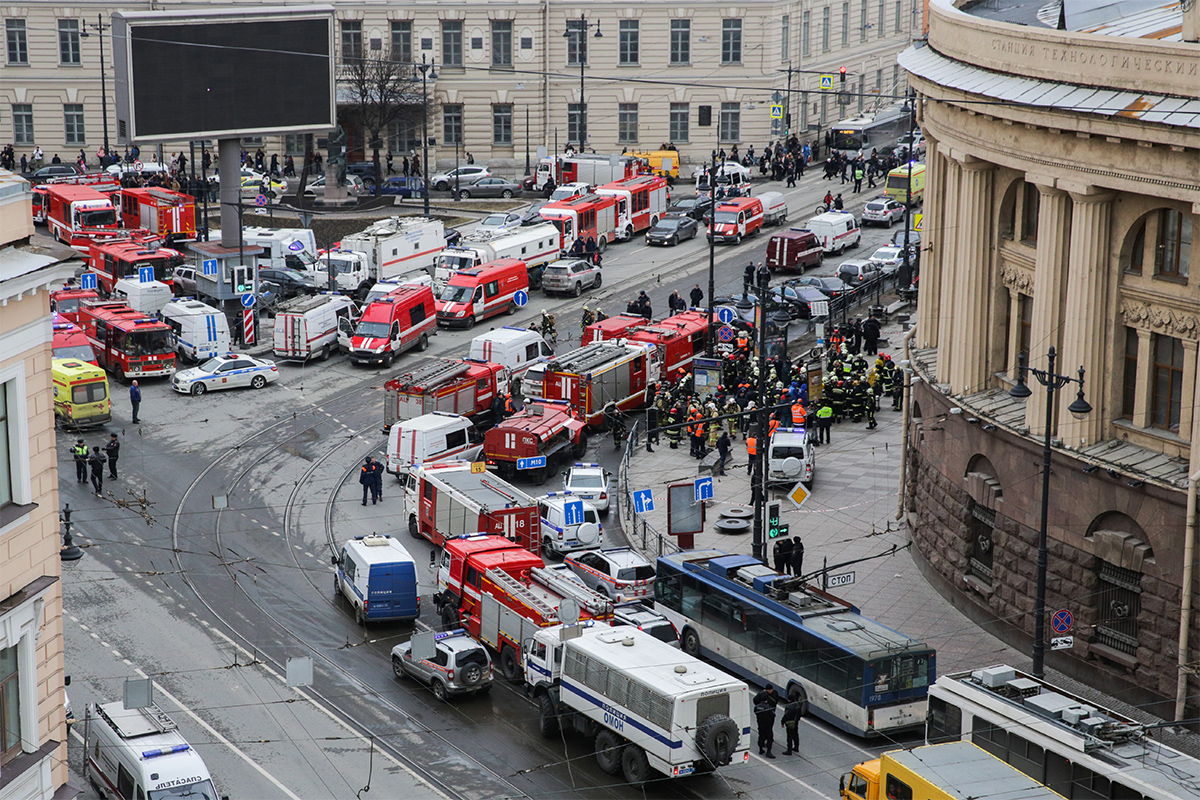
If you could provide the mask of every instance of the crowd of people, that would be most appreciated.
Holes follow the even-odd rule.
[[[876,179],[885,179],[888,173],[899,165],[899,158],[896,152],[879,153],[875,148],[867,156],[860,151],[856,156],[849,156],[835,151],[825,163],[823,179],[828,180],[839,178],[842,185],[852,183],[854,194],[862,191],[864,178],[868,189],[876,188]]]

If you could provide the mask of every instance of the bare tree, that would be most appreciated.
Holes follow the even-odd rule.
[[[358,57],[345,59],[339,71],[338,82],[340,112],[345,119],[355,122],[367,136],[366,146],[372,150],[376,179],[374,189],[375,196],[381,195],[384,174],[380,166],[380,151],[383,146],[383,138],[398,124],[419,122],[427,111],[424,107],[419,76],[412,63],[391,60],[388,50],[363,53]]]

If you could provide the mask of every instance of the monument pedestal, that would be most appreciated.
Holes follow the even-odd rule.
[[[325,165],[325,188],[324,195],[315,199],[314,206],[320,208],[330,208],[341,209],[357,207],[358,202],[357,198],[349,195],[345,187],[337,184],[337,167],[327,161]]]

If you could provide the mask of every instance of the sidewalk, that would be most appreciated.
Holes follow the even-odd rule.
[[[879,426],[872,432],[863,422],[834,424],[830,443],[817,448],[813,491],[801,510],[783,496],[791,486],[775,487],[768,498],[782,500],[782,522],[790,526],[789,536],[802,536],[805,546],[804,573],[818,571],[825,560],[832,565],[898,550],[896,555],[873,559],[831,571],[838,573],[854,572],[855,582],[832,591],[859,607],[865,615],[938,649],[939,674],[1001,662],[1024,664],[1028,658],[1003,644],[951,606],[920,574],[908,550],[899,550],[910,541],[904,524],[896,521],[902,415],[885,402],[877,415]],[[628,477],[630,491],[649,488],[654,491],[655,509],[644,515],[650,527],[666,534],[666,486],[700,477],[699,461],[688,456],[686,437],[677,450],[670,449],[665,435],[649,455],[643,436],[630,458]],[[708,506],[705,531],[695,536],[695,548],[714,548],[733,553],[752,554],[752,533],[726,535],[716,532],[715,525],[723,508],[748,505],[751,495],[744,440],[736,438],[726,476],[714,480],[714,498]],[[631,544],[652,559],[658,555],[658,543],[652,530],[643,542],[641,525],[629,519],[622,504],[622,522]],[[903,331],[898,323],[891,322],[882,329],[889,346],[882,348],[897,363],[903,359]],[[769,564],[773,542],[766,541],[764,553]]]

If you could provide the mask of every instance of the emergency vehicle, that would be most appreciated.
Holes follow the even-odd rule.
[[[697,355],[702,355],[706,349],[708,329],[708,317],[706,312],[696,311],[686,311],[631,331],[626,338],[630,342],[640,342],[656,346],[663,375],[674,375],[681,369],[690,372],[693,358]]]
[[[90,343],[81,327],[69,321],[56,319],[53,323],[52,346],[52,358],[57,359],[70,359],[83,361],[98,366],[95,354]]]
[[[802,273],[808,268],[821,266],[824,255],[824,249],[818,237],[811,231],[804,229],[792,229],[774,234],[768,242],[766,264],[771,271],[782,270],[794,270]]]
[[[589,427],[600,427],[604,422],[604,409],[611,402],[623,411],[644,405],[648,382],[658,379],[661,372],[655,345],[640,342],[610,341],[590,344],[553,359],[547,363],[543,381],[543,398],[550,400],[566,400]]]
[[[473,420],[479,428],[491,417],[490,411],[496,398],[508,391],[509,370],[500,364],[470,359],[431,359],[420,363],[411,370],[387,381],[385,385],[384,428],[388,429],[396,422],[439,411],[478,418]]]
[[[400,482],[404,481],[407,470],[414,465],[428,462],[456,460],[476,461],[483,445],[476,436],[471,422],[467,417],[441,412],[435,412],[393,424],[388,432],[388,444],[386,454],[386,471],[395,475]]]
[[[361,232],[345,236],[340,243],[338,250],[362,253],[365,257],[365,273],[360,275],[343,271],[338,272],[337,278],[339,290],[358,290],[365,284],[418,272],[430,274],[436,257],[445,247],[445,231],[442,221],[423,217],[392,217],[374,222]]]
[[[172,275],[175,267],[183,265],[184,257],[178,250],[162,246],[164,241],[155,235],[140,235],[124,236],[91,242],[87,249],[87,261],[92,272],[96,273],[98,286],[103,293],[112,294],[115,290],[117,281],[127,277],[137,282],[140,277],[139,268],[152,267],[155,280],[173,287]]]
[[[628,155],[615,156],[583,153],[574,155],[562,155],[551,158],[542,158],[537,166],[535,174],[524,182],[524,188],[540,190],[545,188],[552,179],[556,186],[579,182],[598,185],[633,177],[637,174],[638,160]]]
[[[617,198],[616,217],[620,240],[628,241],[637,233],[653,227],[665,212],[668,204],[667,197],[668,192],[666,179],[661,177],[642,175],[617,181],[598,187],[594,193],[599,196],[612,196]]]
[[[471,462],[455,460],[415,465],[409,470],[405,479],[405,504],[409,533],[416,538],[425,538],[439,546],[452,537],[476,532],[497,534],[531,552],[537,552],[541,545],[541,530],[538,504],[534,498],[495,475],[486,471],[478,472]]]
[[[740,244],[743,238],[757,233],[764,223],[764,213],[762,200],[752,197],[740,197],[718,202],[713,212],[713,223],[709,228],[708,236],[710,240]]]
[[[175,339],[177,356],[180,360],[198,363],[230,350],[231,340],[228,321],[224,313],[218,309],[199,301],[190,299],[179,299],[166,303],[159,315],[172,329]]]
[[[316,255],[317,251],[315,233],[309,228],[275,228],[247,226],[243,228],[242,240],[245,248],[255,247],[263,250],[254,258],[257,268],[296,269],[307,273],[320,285],[324,285],[324,276],[320,274],[320,266],[317,262]]]
[[[119,195],[123,227],[127,229],[143,229],[163,237],[169,243],[196,238],[196,210],[194,197],[186,194],[159,187],[122,188]]]
[[[504,326],[473,337],[470,345],[468,357],[500,364],[508,368],[513,375],[523,375],[533,364],[543,362],[553,356],[553,349],[536,330],[511,326]]]
[[[561,623],[559,610],[565,598],[573,599],[582,618],[604,620],[612,617],[613,607],[610,601],[584,586],[571,575],[546,568],[542,558],[497,535],[469,535],[445,539],[437,568],[438,591],[432,598],[446,627],[465,626],[472,636],[496,652],[502,674],[510,680],[518,679],[521,671],[521,643],[539,629]]]
[[[472,328],[476,322],[502,313],[513,314],[518,308],[515,298],[516,292],[530,290],[526,263],[518,259],[504,258],[455,273],[441,292],[437,304],[436,321],[439,326]]]
[[[518,259],[525,262],[529,286],[538,288],[543,267],[559,257],[562,245],[559,231],[548,223],[509,229],[500,229],[474,232],[462,237],[455,245],[442,250],[435,258],[434,279],[434,291],[439,294],[455,272],[473,268],[488,262],[504,259]]]
[[[116,281],[110,299],[120,300],[136,310],[151,315],[158,315],[166,305],[174,296],[172,286],[156,280],[142,281],[135,278],[123,278]]]
[[[359,319],[350,342],[349,355],[353,364],[380,363],[387,369],[401,353],[412,347],[423,352],[428,346],[430,334],[436,326],[435,301],[430,287],[426,286],[402,287],[370,303]]]
[[[85,300],[99,300],[99,295],[93,290],[87,290],[75,288],[66,288],[51,292],[51,303],[52,309],[63,321],[78,322],[78,314],[80,303]]]
[[[48,205],[47,196],[48,187],[45,184],[32,186],[32,218],[35,224],[46,224],[47,218],[46,214]]]
[[[111,400],[107,375],[103,370],[91,363],[75,358],[56,358],[52,359],[52,376],[54,407],[56,421],[65,428],[76,429],[101,425],[111,421]]]
[[[587,194],[548,203],[539,209],[540,216],[553,224],[560,233],[560,249],[568,250],[577,239],[586,242],[590,238],[595,238],[599,252],[603,252],[609,243],[617,240],[617,198],[611,195]]]
[[[43,203],[46,207],[46,222],[55,241],[72,245],[77,234],[96,229],[118,230],[117,214],[110,196],[89,185],[49,184],[46,188]]]
[[[276,358],[306,361],[312,358],[326,360],[335,349],[349,348],[358,312],[357,307],[351,299],[337,294],[324,293],[314,296],[296,297],[277,306],[273,332],[273,351]]]
[[[814,481],[815,461],[815,453],[814,446],[805,427],[794,425],[777,427],[769,439],[767,458],[767,482],[772,485],[785,484],[793,484],[797,481],[801,481],[811,490]]]
[[[582,339],[584,345],[607,340],[625,338],[633,331],[646,325],[647,321],[643,315],[618,314],[601,321],[592,323],[585,328]]]
[[[201,757],[178,731],[176,723],[156,705],[128,710],[121,701],[102,704],[88,704],[84,724],[85,776],[106,800],[125,798],[216,798],[220,796]]]
[[[96,354],[99,366],[116,373],[119,379],[128,379],[170,375],[175,369],[174,339],[170,327],[161,321],[134,310],[123,303],[111,301],[85,301],[80,308],[80,325],[84,330]]]
[[[575,457],[582,457],[586,451],[587,437],[584,424],[574,417],[572,410],[565,401],[543,401],[527,403],[524,409],[499,422],[485,433],[483,455],[489,465],[497,466],[501,476],[512,479],[520,472],[531,476],[537,484],[543,484],[552,470],[554,458],[567,451]],[[529,466],[528,461],[539,457],[543,460],[540,466]]]

